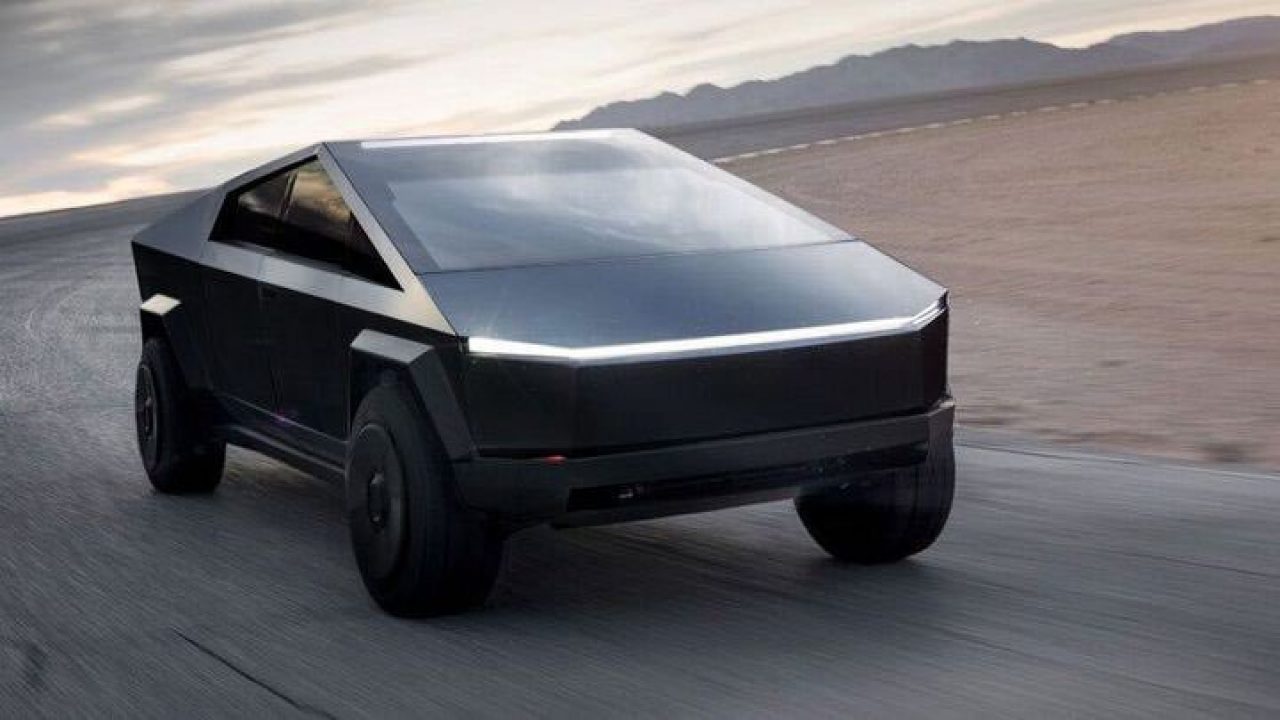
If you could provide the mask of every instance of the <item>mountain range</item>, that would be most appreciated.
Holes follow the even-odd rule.
[[[683,94],[667,92],[645,99],[615,102],[596,108],[581,118],[558,123],[556,129],[603,127],[658,127],[934,92],[1023,83],[1158,65],[1275,52],[1280,52],[1280,16],[1259,16],[1206,25],[1184,30],[1125,34],[1085,48],[1068,48],[1031,40],[958,41],[936,46],[903,45],[871,55],[851,55],[829,65],[815,67],[772,80],[754,80],[730,87],[702,83]]]

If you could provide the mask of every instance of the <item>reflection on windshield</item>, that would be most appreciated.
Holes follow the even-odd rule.
[[[438,270],[455,270],[571,262],[657,254],[747,249],[831,241],[841,236],[835,231],[717,169],[634,132],[615,136],[368,148],[349,153],[339,152],[340,162],[389,233],[412,236],[404,239],[422,244]]]

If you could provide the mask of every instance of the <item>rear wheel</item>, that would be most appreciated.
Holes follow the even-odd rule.
[[[346,494],[352,545],[364,584],[376,602],[386,611],[397,616],[429,616],[461,611],[484,603],[498,574],[504,538],[498,527],[486,515],[463,507],[454,494],[450,467],[432,431],[405,391],[395,384],[383,384],[369,392],[360,405],[353,421],[346,468]]]
[[[225,444],[212,438],[197,406],[193,401],[170,349],[163,340],[152,338],[145,342],[136,375],[135,414],[137,440],[144,467],[154,488],[163,493],[198,493],[212,491],[220,481],[225,460]]]
[[[912,467],[870,473],[860,480],[797,498],[796,507],[801,520],[814,540],[831,555],[843,561],[870,564],[894,562],[927,549],[939,536],[949,515],[954,493],[955,465],[952,445],[949,440],[938,447],[932,447],[923,463]]]

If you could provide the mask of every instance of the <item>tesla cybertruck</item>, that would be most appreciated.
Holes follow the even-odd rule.
[[[868,245],[729,174],[634,130],[324,143],[289,155],[229,181],[138,234],[132,245],[141,297],[142,352],[135,395],[137,438],[149,480],[163,493],[206,492],[219,483],[227,443],[251,448],[318,476],[343,482],[355,560],[368,591],[383,609],[398,615],[433,615],[482,604],[496,577],[504,543],[513,530],[543,522],[565,527],[652,517],[790,497],[815,542],[838,559],[863,563],[891,562],[920,551],[936,540],[948,515],[953,495],[952,402],[946,376],[948,308],[946,290]]]

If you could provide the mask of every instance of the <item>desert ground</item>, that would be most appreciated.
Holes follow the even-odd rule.
[[[1035,434],[1049,441],[1207,461],[1280,466],[1280,105],[1280,81],[1195,88],[1191,91],[1059,106],[823,145],[727,162],[725,167],[854,233],[950,287],[953,307],[952,382],[965,426]]]

